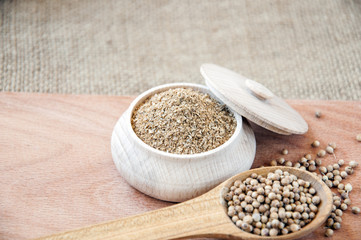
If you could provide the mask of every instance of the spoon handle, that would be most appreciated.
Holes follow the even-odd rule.
[[[132,216],[109,222],[87,227],[80,229],[41,238],[38,240],[73,239],[86,239],[88,240],[103,239],[170,239],[203,236],[215,237],[222,236],[217,233],[224,232],[229,226],[229,219],[222,207],[219,196],[212,196],[215,194],[206,194],[199,197],[180,204],[138,215]]]

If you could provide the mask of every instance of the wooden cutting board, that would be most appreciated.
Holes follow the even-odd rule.
[[[110,150],[110,139],[113,127],[120,116],[135,97],[101,96],[86,96],[18,93],[0,93],[0,239],[30,239],[58,232],[128,216],[168,206],[172,204],[148,197],[129,186],[119,175],[113,163]],[[361,102],[290,100],[288,101],[305,119],[309,125],[309,132],[304,135],[281,136],[254,125],[257,143],[257,153],[253,167],[257,167],[280,156],[280,150],[287,147],[289,154],[284,158],[296,162],[304,153],[317,153],[309,144],[315,139],[319,139],[324,147],[328,142],[337,142],[336,156],[347,161],[355,160],[361,163],[361,143],[355,140],[356,134],[361,133]],[[341,229],[335,232],[333,239],[360,239],[358,230],[361,223],[361,215],[354,215],[348,209],[344,215]],[[344,181],[352,183],[354,189],[351,195],[353,205],[361,207],[361,165],[354,174]],[[304,239],[323,239],[323,229],[319,230]],[[329,154],[323,161],[327,164],[335,161]],[[322,119],[315,118],[314,113],[317,109],[322,112]]]

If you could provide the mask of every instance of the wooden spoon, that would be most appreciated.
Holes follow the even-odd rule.
[[[232,177],[219,185],[210,191],[196,198],[176,205],[138,215],[75,230],[40,238],[41,240],[70,239],[157,239],[174,239],[196,237],[206,237],[232,239],[295,239],[307,235],[320,227],[330,214],[332,207],[332,192],[322,181],[312,174],[306,171],[290,167],[267,167],[254,169],[244,172]],[[321,199],[318,212],[313,220],[299,231],[285,235],[273,237],[265,237],[245,232],[236,227],[235,225],[227,215],[225,201],[223,197],[235,180],[243,180],[248,177],[253,173],[260,174],[266,176],[268,172],[273,172],[277,169],[281,169],[297,176],[302,179],[309,181],[316,190]]]

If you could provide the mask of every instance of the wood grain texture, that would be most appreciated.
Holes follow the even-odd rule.
[[[232,137],[224,144],[212,150],[197,154],[172,154],[152,148],[140,140],[136,135],[131,126],[131,118],[133,111],[149,97],[155,94],[170,89],[168,88],[189,87],[205,93],[212,94],[206,86],[197,84],[176,83],[163,85],[153,88],[145,92],[136,98],[115,125],[112,136],[111,147],[113,159],[120,174],[128,183],[140,191],[158,199],[175,202],[179,202],[191,199],[204,193],[218,185],[230,177],[236,174],[250,169],[254,160],[256,148],[255,136],[247,121],[243,121],[241,116],[234,112],[237,122],[237,127]]]
[[[29,239],[142,213],[171,205],[171,203],[160,201],[144,195],[131,187],[120,177],[113,163],[110,151],[110,138],[113,127],[120,116],[134,98],[128,97],[84,96],[11,93],[0,93],[0,102],[0,239]],[[356,133],[361,133],[361,102],[291,100],[287,102],[301,114],[309,124],[309,132],[304,135],[282,136],[254,125],[257,143],[257,152],[253,167],[259,166],[270,160],[281,156],[279,152],[283,148],[287,148],[289,152],[285,159],[296,161],[302,154],[317,151],[308,145],[315,139],[320,140],[323,146],[332,141],[337,143],[336,156],[347,161],[352,160],[360,162],[361,144],[355,140]],[[360,215],[353,215],[348,209],[344,215],[341,230],[335,232],[333,239],[359,239],[357,226],[361,225]],[[345,181],[353,184],[354,189],[350,197],[354,205],[361,206],[361,174],[359,170]],[[323,230],[320,229],[303,239],[323,239]],[[322,110],[323,116],[319,119],[314,117],[315,110]],[[327,155],[323,162],[334,162],[333,157]]]
[[[77,239],[80,240],[99,240],[104,239],[131,240],[146,239],[150,240],[165,239],[180,239],[194,237],[214,237],[232,239],[244,239],[255,240],[260,239],[264,240],[269,239],[285,240],[296,239],[306,235],[318,228],[324,223],[331,212],[332,208],[332,192],[320,179],[309,172],[295,168],[289,167],[265,167],[242,172],[232,177],[205,194],[183,203],[154,211],[109,222],[49,236],[37,240]],[[244,180],[254,173],[265,176],[277,169],[281,169],[295,175],[300,179],[307,180],[316,191],[321,200],[316,217],[299,231],[275,237],[263,236],[248,233],[240,230],[235,225],[226,214],[227,210],[224,196],[236,180]]]

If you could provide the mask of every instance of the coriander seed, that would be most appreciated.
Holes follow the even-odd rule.
[[[318,157],[324,157],[326,153],[326,151],[322,149],[323,150],[320,150],[317,154]]]
[[[322,164],[322,160],[319,158],[318,157],[315,161],[316,165],[319,166]]]
[[[327,230],[326,228],[325,235],[327,237],[331,237],[333,234],[333,230],[329,228]]]
[[[339,222],[335,222],[337,223],[334,223],[332,227],[333,227],[333,229],[337,230],[341,228],[341,224]]]
[[[264,236],[269,236],[270,234],[269,233],[269,229],[267,228],[262,228],[261,231],[261,235]]]
[[[334,180],[336,180],[340,182],[341,182],[343,178],[338,174],[335,176],[334,175]],[[335,174],[338,172],[334,172],[339,170],[336,170],[332,173]]]
[[[292,167],[293,163],[290,161],[286,161],[285,164],[285,166]]]
[[[356,140],[359,142],[361,142],[361,134],[357,134],[356,136]]]
[[[319,147],[320,146],[320,142],[318,140],[314,140],[316,141],[312,142],[311,146],[314,147]]]
[[[325,175],[329,178],[328,179],[332,180],[330,179],[333,179],[334,176],[333,173],[329,172]]]
[[[348,206],[347,208],[347,204],[343,203],[342,203],[340,207],[342,211],[343,209],[343,211],[347,210]]]
[[[340,175],[344,180],[348,175],[346,171],[341,171]]]
[[[335,216],[334,219],[335,223],[336,222],[342,223],[342,218],[339,216]]]
[[[331,218],[328,218],[326,222],[326,226],[331,227],[333,226],[334,222],[335,221]]]
[[[347,193],[351,192],[352,190],[352,185],[349,183],[345,185],[345,189]]]
[[[340,218],[343,214],[343,213],[341,209],[336,209],[335,212],[336,216],[340,216]]]
[[[344,202],[346,204],[349,206],[351,204],[351,200],[348,198],[349,199],[345,199]]]
[[[282,158],[278,158],[277,161],[278,164],[283,165],[285,163],[285,159],[281,157]]]
[[[288,154],[288,150],[286,149],[284,149],[280,152],[284,155],[287,155]]]
[[[350,167],[352,168],[356,168],[358,165],[359,164],[355,161],[351,161],[349,164]]]
[[[300,230],[300,226],[296,224],[292,224],[290,227],[290,229],[292,232],[296,232]]]
[[[343,159],[340,159],[338,162],[339,167],[340,166],[343,166],[345,162]]]
[[[327,169],[326,167],[322,166],[323,167],[319,167],[319,171],[323,174],[326,174],[328,170]]]
[[[352,213],[357,214],[361,213],[360,212],[360,208],[356,207],[352,207],[352,210],[351,208]]]
[[[327,144],[329,145],[327,146],[333,147],[331,148],[336,149],[336,143],[332,142]]]
[[[312,159],[312,155],[311,154],[307,154],[304,156],[307,160],[311,160]]]
[[[349,192],[343,191],[341,193],[341,197],[344,199],[348,199],[349,198],[348,193]]]
[[[315,114],[316,119],[317,118],[321,118],[322,114],[320,111],[316,111]]]
[[[348,175],[352,175],[354,171],[352,167],[348,166],[346,168],[345,166],[345,171],[347,174]]]
[[[316,171],[317,167],[314,165],[310,165],[308,168],[308,170],[312,172]]]
[[[270,163],[271,166],[277,166],[277,161],[276,160],[272,160]]]

